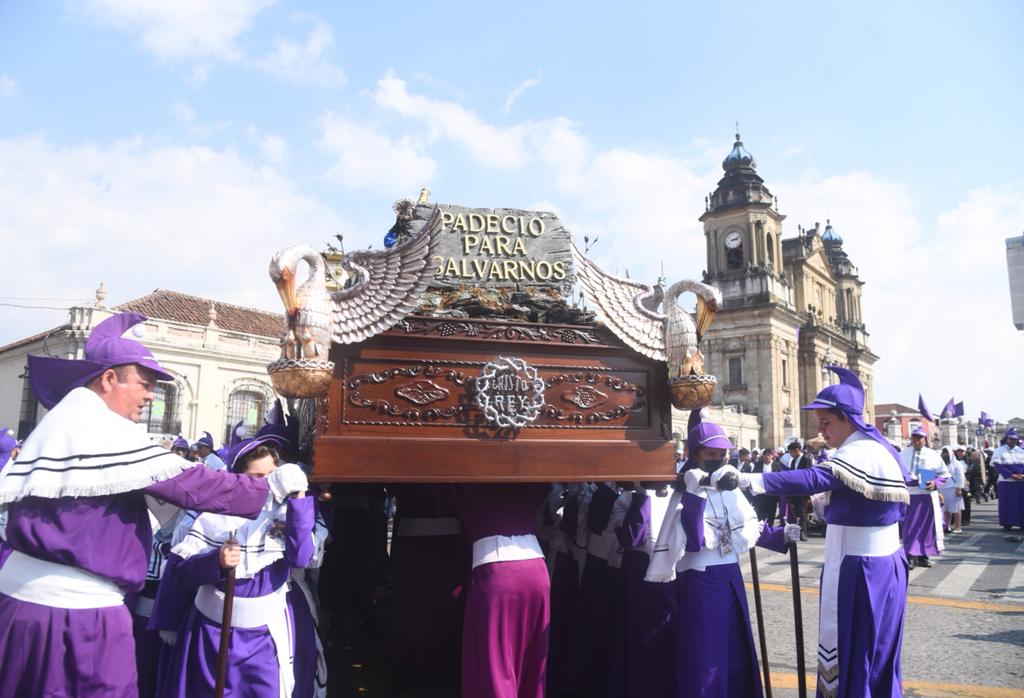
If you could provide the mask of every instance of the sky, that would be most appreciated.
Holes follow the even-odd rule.
[[[69,305],[90,301],[101,280],[113,305],[161,288],[277,311],[281,306],[265,269],[273,252],[291,244],[323,245],[340,233],[348,250],[380,245],[393,220],[392,203],[430,186],[433,200],[480,208],[512,207],[555,211],[576,236],[600,237],[591,255],[607,269],[653,282],[663,266],[668,279],[699,278],[706,265],[701,214],[737,128],[785,216],[784,237],[829,218],[865,283],[863,308],[875,364],[875,401],[915,405],[919,390],[934,411],[954,395],[974,418],[982,408],[1001,420],[1024,415],[1024,397],[1011,387],[1024,362],[1024,335],[1012,326],[1004,239],[1024,233],[1024,179],[1021,144],[1024,4],[1012,0],[985,2],[608,3],[356,3],[255,0],[92,0],[22,3],[0,0],[0,237],[6,262],[0,294],[0,345],[60,324]]]

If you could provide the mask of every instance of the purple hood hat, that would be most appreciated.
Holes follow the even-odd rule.
[[[267,445],[277,448],[278,445],[275,439],[271,437],[255,437],[242,440],[232,446],[228,451],[225,460],[229,470],[233,471],[237,462],[244,456],[254,450],[261,445]]]
[[[1004,435],[1004,439],[1019,439],[1018,432],[1013,426],[1007,429]]]
[[[732,448],[732,444],[727,437],[723,428],[713,422],[703,421],[703,413],[695,409],[691,413],[688,423],[689,429],[687,434],[688,458],[680,473],[695,467],[699,467],[700,463],[697,456],[702,448],[720,448],[728,450]]]
[[[171,450],[180,448],[188,451],[190,447],[189,443],[183,436],[179,434],[171,444]]]
[[[297,451],[299,443],[299,433],[297,420],[285,416],[280,400],[278,398],[267,415],[265,423],[256,434],[256,438],[264,438],[274,440],[277,447],[292,451]]]
[[[8,428],[0,432],[0,469],[2,469],[7,463],[13,450],[19,445],[14,431]]]
[[[214,448],[214,441],[212,435],[208,432],[204,430],[203,436],[196,440],[196,441],[193,445],[195,446],[204,445],[213,450]]]
[[[835,408],[842,412],[860,432],[884,446],[899,464],[905,481],[910,481],[909,475],[899,457],[899,453],[874,425],[868,423],[863,419],[864,401],[864,388],[858,377],[851,370],[838,366],[826,366],[841,379],[839,384],[827,386],[820,391],[813,402],[800,408],[806,410]]]
[[[121,365],[136,364],[144,367],[155,373],[158,380],[171,381],[175,378],[159,364],[148,349],[138,341],[121,337],[124,332],[148,319],[143,315],[132,312],[123,312],[106,319],[95,326],[84,344],[84,359],[67,359],[29,355],[28,360],[30,382],[40,403],[49,410],[75,388],[83,386],[109,368]]]

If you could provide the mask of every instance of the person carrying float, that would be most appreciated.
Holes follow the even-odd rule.
[[[169,679],[161,687],[162,697],[190,698],[213,696],[224,609],[226,571],[234,567],[236,575],[224,696],[236,698],[291,698],[295,685],[293,632],[296,628],[286,599],[292,570],[307,566],[314,556],[314,500],[303,491],[295,493],[284,502],[269,502],[254,520],[215,514],[201,514],[185,538],[171,553],[182,560],[174,568],[175,582],[183,588],[196,589],[193,605],[174,646]],[[233,471],[259,478],[271,476],[279,467],[277,451],[266,439],[257,438],[240,441],[229,455]]]
[[[1005,530],[1017,525],[1024,530],[1024,452],[1016,429],[1011,427],[1006,432],[1001,444],[992,454],[991,463],[999,475],[997,486],[999,517],[999,523]]]
[[[164,503],[255,518],[264,506],[306,485],[306,476],[293,465],[265,479],[201,469],[152,442],[136,425],[157,381],[173,379],[141,343],[120,336],[146,317],[135,313],[119,313],[97,324],[84,344],[84,360],[29,356],[29,377],[39,401],[50,410],[25,442],[18,458],[0,473],[0,511],[7,511],[7,556],[0,568],[0,696],[137,696],[131,614],[123,600],[144,586],[152,541],[150,509],[164,522],[175,509]]]
[[[874,426],[863,420],[864,388],[855,374],[844,368],[829,366],[841,382],[824,388],[805,409],[814,410],[819,430],[830,448],[838,447],[827,462],[810,468],[786,472],[738,475],[741,488],[787,496],[827,493],[825,561],[820,584],[820,602],[817,695],[829,698],[902,697],[901,649],[908,579],[905,551],[900,543],[898,525],[907,512],[909,475],[903,470],[897,451]],[[711,477],[714,481],[728,471],[725,467]]]
[[[775,528],[758,519],[753,507],[738,489],[717,489],[717,483],[723,470],[738,474],[736,467],[724,464],[724,459],[732,445],[720,425],[697,419],[688,434],[689,457],[681,473],[683,486],[675,489],[645,577],[650,582],[675,583],[678,605],[675,619],[678,648],[676,660],[676,697],[681,698],[747,698],[763,695],[739,556],[756,544],[782,553],[800,538],[798,525]]]

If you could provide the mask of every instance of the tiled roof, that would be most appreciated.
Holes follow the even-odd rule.
[[[284,332],[284,315],[230,304],[162,289],[158,289],[147,295],[116,306],[116,310],[129,310],[141,313],[151,318],[167,320],[201,326],[209,325],[210,308],[212,303],[216,312],[215,326],[220,329],[266,337],[279,338]]]
[[[898,403],[880,403],[874,405],[876,415],[880,416],[888,416],[890,411],[896,410],[898,414],[914,413],[918,413],[918,408],[905,405]]]

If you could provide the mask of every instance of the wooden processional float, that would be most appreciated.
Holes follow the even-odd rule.
[[[309,246],[290,247],[274,255],[269,272],[286,306],[287,326],[280,359],[267,366],[277,392],[305,404],[300,413],[312,444],[313,482],[458,482],[668,480],[675,478],[671,404],[686,410],[709,405],[717,379],[705,373],[698,343],[713,319],[721,297],[713,287],[691,281],[651,286],[605,274],[574,244],[570,233],[553,213],[507,209],[475,209],[426,203],[426,189],[416,204],[404,199],[395,204],[397,219],[385,242],[389,249],[342,254],[336,274],[329,274],[323,257]],[[696,319],[676,305],[676,297],[687,291],[697,294]],[[309,265],[309,278],[297,286],[295,271],[300,259]],[[577,284],[589,309],[570,302]],[[335,290],[328,289],[327,276],[335,277]]]

